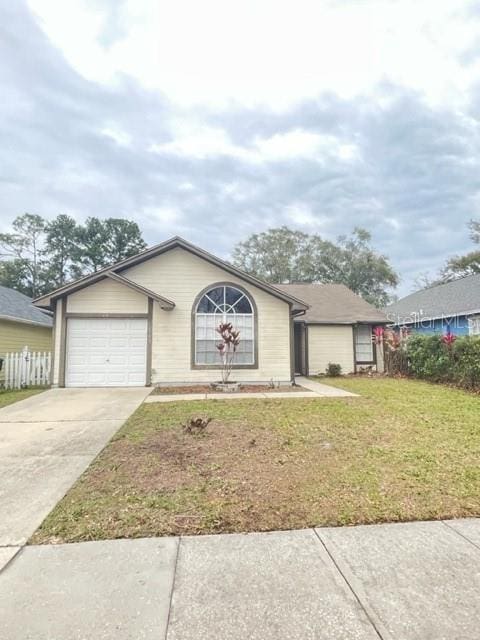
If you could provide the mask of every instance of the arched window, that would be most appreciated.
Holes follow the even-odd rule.
[[[222,322],[230,322],[236,330],[240,331],[240,343],[235,356],[234,365],[255,365],[255,352],[254,343],[255,339],[254,306],[247,293],[236,287],[228,285],[216,285],[202,294],[194,310],[195,333],[194,340],[195,355],[194,360],[195,365],[203,365],[220,366],[221,362],[219,353],[216,347],[220,339],[216,330]]]

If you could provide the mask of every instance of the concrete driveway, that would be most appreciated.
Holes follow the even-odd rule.
[[[467,520],[313,529],[301,531],[110,541],[24,547],[0,574],[0,638],[14,640],[352,640],[478,640],[480,625],[480,520]]]
[[[24,544],[46,516],[129,416],[141,403],[151,390],[145,388],[105,388],[101,389],[53,389],[0,409],[0,565],[16,552],[16,547]]]

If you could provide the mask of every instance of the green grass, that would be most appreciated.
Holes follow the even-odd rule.
[[[335,525],[480,516],[480,397],[462,391],[412,380],[345,378],[321,381],[361,394],[360,398],[209,401],[145,404],[134,414],[31,538],[36,543],[177,534],[188,534],[299,528],[317,525]],[[180,427],[190,416],[213,416],[205,436],[186,435]]]
[[[11,404],[42,392],[46,388],[27,388],[29,389],[13,390],[0,390],[0,408],[4,407]]]

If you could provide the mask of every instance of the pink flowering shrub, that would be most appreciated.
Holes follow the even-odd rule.
[[[240,332],[234,329],[232,323],[221,323],[216,330],[221,336],[221,341],[216,346],[222,361],[222,383],[227,385],[233,365],[236,351],[240,343]]]

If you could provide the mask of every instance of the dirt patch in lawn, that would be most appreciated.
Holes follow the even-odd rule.
[[[226,424],[218,419],[209,424],[206,434],[192,436],[183,432],[181,426],[157,432],[141,444],[122,439],[116,442],[108,455],[107,467],[115,463],[117,473],[121,474],[123,483],[134,487],[143,495],[161,495],[183,506],[180,513],[166,514],[169,521],[164,523],[168,533],[189,531],[203,528],[207,518],[214,530],[219,526],[240,529],[251,528],[253,522],[271,509],[272,504],[280,504],[286,495],[302,481],[303,469],[296,459],[289,454],[289,440],[281,434],[243,423]],[[90,487],[94,490],[101,490],[109,475],[101,471],[92,475]],[[204,508],[195,509],[196,498],[191,495],[192,488],[208,506],[208,517],[204,512]],[[216,515],[216,508],[221,501],[226,509],[224,513]],[[183,493],[190,497],[188,501],[181,500]],[[142,460],[141,470],[138,464],[139,456]]]
[[[334,525],[445,518],[480,515],[480,438],[478,398],[464,392],[408,380],[341,379],[327,381],[362,395],[356,399],[239,399],[232,402],[215,400],[142,405],[48,517],[31,540],[35,543],[63,542],[109,538],[301,528],[319,525]],[[181,426],[193,417],[212,417],[204,435],[186,434]]]
[[[218,390],[209,385],[190,385],[186,386],[167,386],[155,387],[150,395],[168,394],[169,395],[183,394],[208,393],[218,393]],[[236,390],[231,391],[235,393],[252,393],[281,392],[294,392],[305,391],[307,390],[299,385],[284,385],[276,386],[249,384],[243,384]]]

